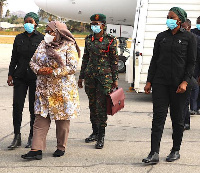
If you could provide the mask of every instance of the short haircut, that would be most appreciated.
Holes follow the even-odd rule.
[[[198,21],[200,19],[200,15],[197,19]]]
[[[185,23],[186,23],[190,26],[191,26],[191,22],[190,19],[186,19]]]

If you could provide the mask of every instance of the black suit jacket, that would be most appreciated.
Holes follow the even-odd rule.
[[[197,42],[195,36],[191,33],[184,30],[179,30],[174,36],[171,31],[172,30],[167,30],[158,34],[154,44],[154,47],[153,54],[148,73],[147,82],[156,83],[167,85],[179,86],[182,81],[186,81],[189,83],[194,72],[195,63],[197,54]]]
[[[32,36],[30,37],[28,37],[27,32],[22,33],[16,36],[15,40],[14,41],[12,53],[11,62],[10,62],[8,75],[10,75],[13,77],[22,78],[35,79],[36,81],[36,76],[30,68],[29,63],[35,51],[40,43],[43,39],[44,38],[43,34],[42,34],[35,30]]]

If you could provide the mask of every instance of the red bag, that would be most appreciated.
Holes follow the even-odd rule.
[[[113,115],[123,108],[124,108],[124,102],[125,96],[122,88],[117,88],[116,90],[111,93],[107,96],[107,114],[109,115]]]

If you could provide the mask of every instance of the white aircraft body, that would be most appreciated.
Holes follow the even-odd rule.
[[[74,20],[84,22],[90,22],[90,19],[89,21],[91,15],[97,13],[102,13],[106,15],[107,17],[107,23],[112,24],[116,24],[133,26],[134,25],[134,21],[136,10],[137,0],[35,0],[36,5],[38,6],[45,11],[58,16],[63,17]]]

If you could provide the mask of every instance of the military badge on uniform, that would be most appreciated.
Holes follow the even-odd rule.
[[[99,14],[96,14],[95,16],[95,20],[98,21],[99,19]]]

